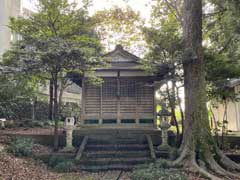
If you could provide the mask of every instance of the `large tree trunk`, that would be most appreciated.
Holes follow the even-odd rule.
[[[202,45],[201,47],[202,39],[202,5],[201,0],[184,0],[184,22],[183,33],[184,37],[185,49],[183,61],[184,75],[185,102],[185,116],[184,127],[185,129],[183,135],[184,142],[189,146],[194,146],[195,141],[198,140],[199,133],[194,131],[201,124],[208,133],[208,120],[206,104],[206,94],[205,89],[204,70],[203,66]],[[207,125],[205,127],[202,125]]]
[[[62,99],[65,89],[73,83],[68,83],[68,81],[67,77],[63,77],[65,78],[61,80],[59,84],[59,99],[58,97],[59,101],[58,100],[59,104],[58,102],[59,110],[59,114],[61,114],[63,109],[61,108],[63,108],[62,105]]]
[[[49,82],[49,103],[48,118],[49,120],[53,120],[53,81],[52,78]]]
[[[177,99],[180,112],[181,116],[182,130],[182,134],[184,130],[184,124],[183,126],[184,120],[184,114],[183,110],[182,105],[181,106],[182,101],[180,97],[179,88],[181,87],[177,87],[176,90],[177,91],[176,94]]]
[[[55,74],[53,79],[54,95],[54,109],[53,113],[54,125],[54,151],[57,151],[58,149],[59,142],[58,129],[58,123],[59,119],[58,114],[58,81],[57,74]]]
[[[180,141],[180,134],[179,127],[176,116],[175,109],[176,102],[175,97],[175,81],[172,81],[172,90],[171,94],[170,91],[168,83],[167,84],[167,95],[169,100],[170,108],[171,108],[172,120],[174,124],[176,127],[176,132],[177,142],[177,146],[179,145]]]
[[[236,178],[238,177],[222,168],[214,158],[213,154],[217,154],[221,160],[222,159],[221,163],[228,166],[232,165],[232,169],[239,169],[239,166],[225,157],[217,148],[214,142],[210,129],[206,104],[205,80],[203,56],[202,49],[202,0],[184,0],[184,13],[183,34],[185,49],[183,60],[184,76],[185,98],[185,114],[183,138],[181,149],[181,155],[173,164],[181,163],[189,169],[196,172],[196,171],[211,179],[220,179],[216,175],[226,178],[227,175]],[[203,164],[207,165],[208,169],[200,167]],[[214,172],[215,176],[207,171],[210,170]]]
[[[65,89],[63,84],[61,84],[59,88],[59,96],[58,100],[59,104],[58,102],[59,110],[59,114],[63,113],[62,112],[62,96],[63,98],[64,89]]]

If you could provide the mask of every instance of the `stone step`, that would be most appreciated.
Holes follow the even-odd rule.
[[[122,138],[118,139],[107,141],[92,139],[88,140],[88,144],[96,144],[94,145],[103,144],[145,144],[148,142],[145,140],[138,140],[130,138],[130,139],[125,138]]]
[[[83,153],[83,156],[89,158],[99,158],[116,157],[150,157],[150,152],[149,150],[135,151],[130,151],[122,150],[118,151],[114,150],[116,151],[88,151]]]
[[[145,135],[140,135],[133,138],[133,137],[126,135],[127,136],[121,135],[112,136],[109,139],[109,135],[105,135],[100,137],[93,136],[89,137],[88,141],[86,145],[79,163],[79,168],[83,170],[92,171],[120,170],[130,170],[136,166],[142,164],[152,162],[150,151]]]
[[[95,151],[112,150],[121,150],[132,151],[136,151],[149,150],[149,148],[147,144],[87,144],[85,150],[86,151],[94,150]]]
[[[131,158],[127,157],[128,158],[119,158],[113,157],[111,158],[90,158],[82,159],[80,162],[80,164],[85,165],[93,165],[91,166],[99,165],[103,165],[101,166],[108,165],[116,165],[120,164],[125,165],[135,165],[147,163],[152,162],[152,161],[153,160],[148,157]]]
[[[121,170],[126,171],[132,170],[136,165],[130,165],[118,164],[115,164],[111,165],[80,165],[80,169],[82,170],[94,172],[103,171]]]

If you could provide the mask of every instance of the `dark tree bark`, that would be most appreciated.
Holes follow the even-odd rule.
[[[54,94],[54,100],[53,98],[54,106],[53,116],[54,122],[54,151],[57,151],[58,149],[59,142],[58,129],[58,123],[59,119],[58,114],[58,79],[57,74],[54,74],[53,80]]]
[[[49,82],[49,105],[48,116],[49,120],[53,120],[53,83],[52,78]]]
[[[65,77],[60,81],[59,86],[61,86],[57,89],[59,89],[59,96],[58,100],[59,104],[58,102],[59,110],[59,114],[61,114],[63,109],[61,108],[63,108],[62,105],[62,99],[65,89],[71,85],[73,84],[68,82],[68,78],[66,77]]]
[[[180,97],[179,90],[180,87],[177,87],[176,90],[177,91],[176,94],[177,99],[180,112],[181,116],[182,128],[182,134],[184,130],[184,114],[183,109],[181,104],[182,102]]]
[[[59,113],[61,116],[62,110],[62,99],[65,87],[64,89],[63,84],[60,84],[59,91],[59,96],[58,100],[59,104],[58,102],[59,109]]]
[[[220,143],[219,142],[218,127],[217,121],[212,109],[211,105],[210,107],[210,111],[212,116],[213,124],[212,128],[214,129],[215,141],[217,146],[219,147]]]
[[[176,131],[177,135],[176,133],[177,141],[177,146],[179,145],[180,141],[180,134],[179,127],[176,116],[175,109],[175,103],[176,105],[175,96],[175,81],[172,81],[172,91],[170,94],[170,90],[167,82],[167,95],[168,97],[171,110],[172,118],[173,121],[175,126],[176,126]]]
[[[184,0],[184,5],[183,12],[184,16],[183,29],[183,38],[185,47],[183,60],[184,76],[185,100],[185,114],[183,138],[180,157],[172,163],[175,164],[181,163],[190,170],[200,173],[208,178],[215,180],[230,177],[237,179],[240,177],[224,169],[225,168],[236,170],[240,169],[239,165],[227,158],[217,147],[214,142],[210,129],[206,104],[207,98],[206,99],[204,66],[202,44],[202,0]],[[203,163],[208,169],[202,168]],[[221,167],[218,161],[223,165]],[[214,158],[218,156],[216,161]]]

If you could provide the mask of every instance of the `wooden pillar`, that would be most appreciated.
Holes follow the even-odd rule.
[[[117,76],[117,124],[120,124],[121,123],[120,110],[120,71],[118,71]]]
[[[86,95],[85,82],[85,78],[83,78],[82,81],[82,99],[81,97],[82,101],[81,114],[80,124],[84,124],[85,114],[85,99]]]
[[[103,107],[102,109],[103,103],[103,88],[101,83],[100,90],[100,113],[99,124],[102,124],[103,122],[103,110],[102,112]]]
[[[153,107],[154,113],[153,111],[154,117],[154,127],[157,128],[157,111],[156,113],[157,109],[157,103],[155,94],[160,87],[160,82],[154,82],[154,91],[153,95],[154,109]]]
[[[136,104],[136,115],[135,116],[136,124],[139,124],[139,93],[140,95],[139,91],[141,87],[142,88],[141,86],[143,84],[137,81],[136,82],[135,86],[136,92],[134,93],[136,93],[135,97],[136,101],[135,100]],[[138,86],[137,84],[142,84]]]

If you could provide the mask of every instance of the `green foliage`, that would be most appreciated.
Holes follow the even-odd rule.
[[[74,166],[74,163],[71,161],[64,161],[59,163],[54,167],[54,169],[55,171],[60,172],[71,172]]]
[[[73,116],[79,118],[80,118],[80,106],[76,103],[68,103],[66,104],[61,106],[61,112],[60,116],[64,119],[67,117]]]
[[[0,88],[0,117],[4,117],[8,119],[22,119],[28,116],[30,112],[31,114],[30,105],[31,107],[30,102],[36,91],[35,80],[24,75],[13,75],[15,74],[6,75],[0,74],[0,79],[1,83]]]
[[[92,18],[88,16],[86,4],[83,8],[77,8],[75,3],[70,3],[66,0],[40,0],[38,4],[38,12],[31,15],[31,17],[26,18],[22,17],[10,19],[9,27],[13,33],[19,34],[22,38],[14,43],[12,45],[11,49],[6,52],[3,56],[3,67],[10,69],[15,73],[26,74],[31,77],[35,77],[39,79],[43,82],[51,79],[56,90],[59,86],[59,82],[67,78],[67,74],[74,71],[79,73],[82,75],[85,71],[90,72],[94,71],[96,67],[103,66],[106,64],[102,58],[102,46],[95,30],[95,24]],[[55,99],[54,106],[55,110],[53,115],[55,119],[59,119],[58,114],[59,110],[58,101],[59,100]]]
[[[13,120],[9,120],[5,122],[5,127],[8,128],[15,128],[16,126],[16,125]]]
[[[15,156],[20,157],[27,156],[27,157],[32,155],[33,140],[31,138],[21,137],[14,137],[16,138],[12,138],[8,147],[7,146],[7,151],[10,153],[14,154]]]
[[[95,13],[93,17],[95,20],[97,27],[96,29],[104,45],[109,48],[110,47],[114,45],[119,44],[123,45],[124,47],[125,48],[136,53],[141,53],[137,51],[145,51],[144,47],[145,43],[143,40],[143,35],[141,31],[141,29],[144,23],[140,16],[140,14],[131,9],[128,5],[126,8],[115,7],[108,9],[102,10]]]
[[[240,54],[239,48],[240,32],[239,33],[240,22],[239,18],[240,14],[240,6],[238,1],[234,1],[228,0],[224,1],[218,0],[209,0],[209,1],[214,7],[213,12],[210,12],[210,14],[206,19],[207,23],[207,27],[206,27],[208,31],[206,31],[208,36],[211,41],[211,48],[215,49],[218,53],[222,54],[226,54],[231,60],[239,60]]]
[[[48,165],[54,170],[58,172],[68,172],[72,171],[73,167],[74,167],[74,163],[73,160],[65,158],[64,156],[58,156],[52,155],[54,156],[51,156],[49,160]]]
[[[236,78],[240,78],[240,42],[240,35],[239,30],[240,24],[239,17],[240,13],[239,8],[239,3],[236,1],[208,0],[203,9],[203,10],[207,9],[204,13],[204,25],[203,23],[204,31],[204,47],[205,45],[204,57],[207,85],[208,98],[221,100],[227,98],[235,99],[235,95],[232,89],[225,88],[226,79]],[[145,69],[152,71],[155,69],[151,66],[156,66],[156,64],[164,62],[171,63],[178,60],[182,60],[182,17],[181,10],[183,1],[179,0],[178,5],[173,1],[157,0],[152,6],[151,23],[151,27],[144,28],[145,39],[149,48],[149,52],[146,56]],[[178,77],[182,78],[182,74],[177,73]],[[179,67],[178,72],[184,71]],[[181,61],[176,62],[181,65]]]
[[[181,59],[182,51],[181,34],[179,31],[179,25],[176,20],[170,14],[168,18],[168,19],[161,24],[161,28],[157,27],[147,27],[143,28],[143,30],[144,36],[148,46],[149,50],[148,54],[146,55],[144,63],[145,69],[154,71],[154,68],[158,67],[156,66],[157,64],[166,63],[173,64]],[[150,61],[151,63],[148,62]]]
[[[5,54],[3,59],[5,65],[14,66],[18,66],[29,73],[39,74],[41,76],[48,77],[55,73],[64,75],[65,72],[76,70],[82,72],[86,70],[90,70],[102,62],[100,58],[102,47],[96,33],[94,31],[94,24],[91,18],[89,17],[84,9],[77,9],[75,4],[70,4],[65,0],[55,0],[51,1],[45,0],[40,0],[38,8],[39,12],[32,15],[31,18],[17,18],[19,19],[12,18],[9,26],[12,31],[21,35],[22,39],[13,44],[12,48]]]
[[[182,169],[172,168],[169,167],[167,161],[162,160],[155,163],[151,164],[146,167],[142,167],[135,169],[131,175],[131,179],[136,180],[154,180],[158,179],[165,180],[187,180],[187,178],[185,174]]]
[[[216,99],[219,101],[225,100],[227,98],[231,99],[235,99],[235,94],[233,90],[233,89],[228,88],[225,86],[228,81],[228,79],[236,78],[240,77],[240,66],[237,66],[235,61],[232,61],[234,60],[228,58],[226,54],[219,54],[210,49],[206,50],[205,50],[204,56],[205,64],[206,75],[206,79],[208,83],[207,90],[209,99]]]
[[[237,1],[225,0],[227,1],[215,0],[209,0],[208,2],[213,8],[208,12],[206,12],[205,24],[204,29],[205,35],[206,45],[208,49],[205,52],[204,59],[205,59],[207,75],[206,77],[208,82],[208,89],[209,98],[213,99],[223,100],[227,98],[234,99],[235,95],[232,89],[226,88],[225,86],[227,79],[236,78],[240,77],[240,38],[240,34],[239,30],[240,24],[239,17],[240,13],[239,8],[240,10],[239,2]]]
[[[44,122],[40,121],[35,121],[37,120],[34,121],[30,119],[28,119],[26,120],[21,123],[20,122],[20,126],[33,128],[33,127],[37,127],[42,128],[44,127]]]

